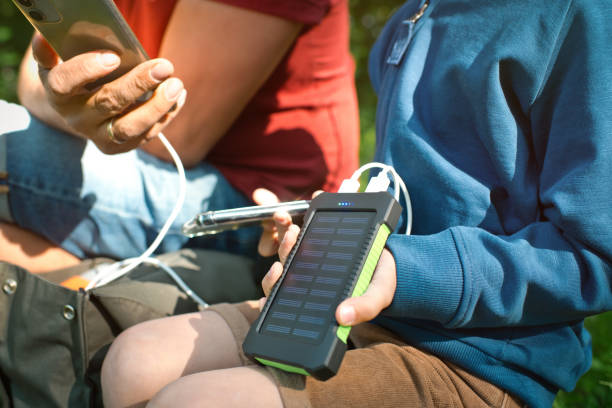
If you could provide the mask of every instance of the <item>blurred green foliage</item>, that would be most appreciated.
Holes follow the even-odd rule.
[[[368,58],[370,49],[387,19],[403,2],[399,0],[389,0],[382,2],[367,0],[350,0],[351,16],[351,48],[356,64],[356,83],[359,101],[360,112],[361,132],[360,163],[365,163],[371,161],[375,145],[375,124],[376,96],[370,84],[368,73]]]
[[[18,67],[24,51],[28,44],[32,36],[33,30],[22,15],[12,3],[10,0],[0,0],[0,99],[16,102],[16,84]]]
[[[369,82],[367,61],[369,52],[385,21],[403,1],[399,0],[389,0],[382,2],[367,0],[350,0],[351,14],[351,47],[356,63],[356,83],[358,92],[361,120],[361,142],[360,159],[362,163],[370,161],[373,154],[375,139],[375,125],[376,97]],[[612,407],[612,311],[586,319],[586,326],[593,336],[593,348],[594,354],[592,368],[579,382],[575,390],[569,393],[560,392],[554,404],[554,408],[589,408]],[[31,37],[33,30],[10,1],[0,0],[0,99],[17,101],[15,87],[19,61]]]

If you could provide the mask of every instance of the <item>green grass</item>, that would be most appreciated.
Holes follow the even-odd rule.
[[[612,312],[608,312],[585,319],[585,324],[592,336],[593,340],[593,361],[590,370],[581,378],[576,387],[572,392],[560,392],[557,397],[554,404],[554,408],[589,408],[612,407]]]

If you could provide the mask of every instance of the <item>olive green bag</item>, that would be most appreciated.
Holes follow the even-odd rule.
[[[0,262],[0,408],[102,407],[99,377],[102,361],[111,342],[122,330],[143,321],[170,315],[195,311],[202,308],[187,296],[162,270],[152,266],[141,266],[133,270],[129,275],[107,285],[88,291],[73,291],[55,283],[75,273],[73,269],[43,276],[36,275],[16,266]],[[232,302],[255,298],[261,295],[257,262],[243,257],[207,250],[183,250],[158,258],[168,265],[202,298],[209,303],[224,301]],[[86,270],[92,263],[83,265]]]

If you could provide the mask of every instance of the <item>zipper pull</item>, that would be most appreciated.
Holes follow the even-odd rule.
[[[386,63],[393,65],[399,65],[405,53],[412,38],[415,24],[423,15],[429,4],[429,0],[426,0],[416,13],[407,19],[402,21],[399,28],[399,32],[387,59]]]

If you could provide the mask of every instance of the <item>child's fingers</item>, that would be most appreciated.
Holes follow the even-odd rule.
[[[271,267],[267,273],[262,280],[262,288],[266,297],[269,295],[274,285],[281,275],[283,270],[283,265],[279,262],[275,262]]]
[[[286,231],[282,240],[279,247],[278,253],[280,262],[284,264],[289,254],[297,241],[297,237],[299,233],[300,229],[297,225],[291,224]]]

